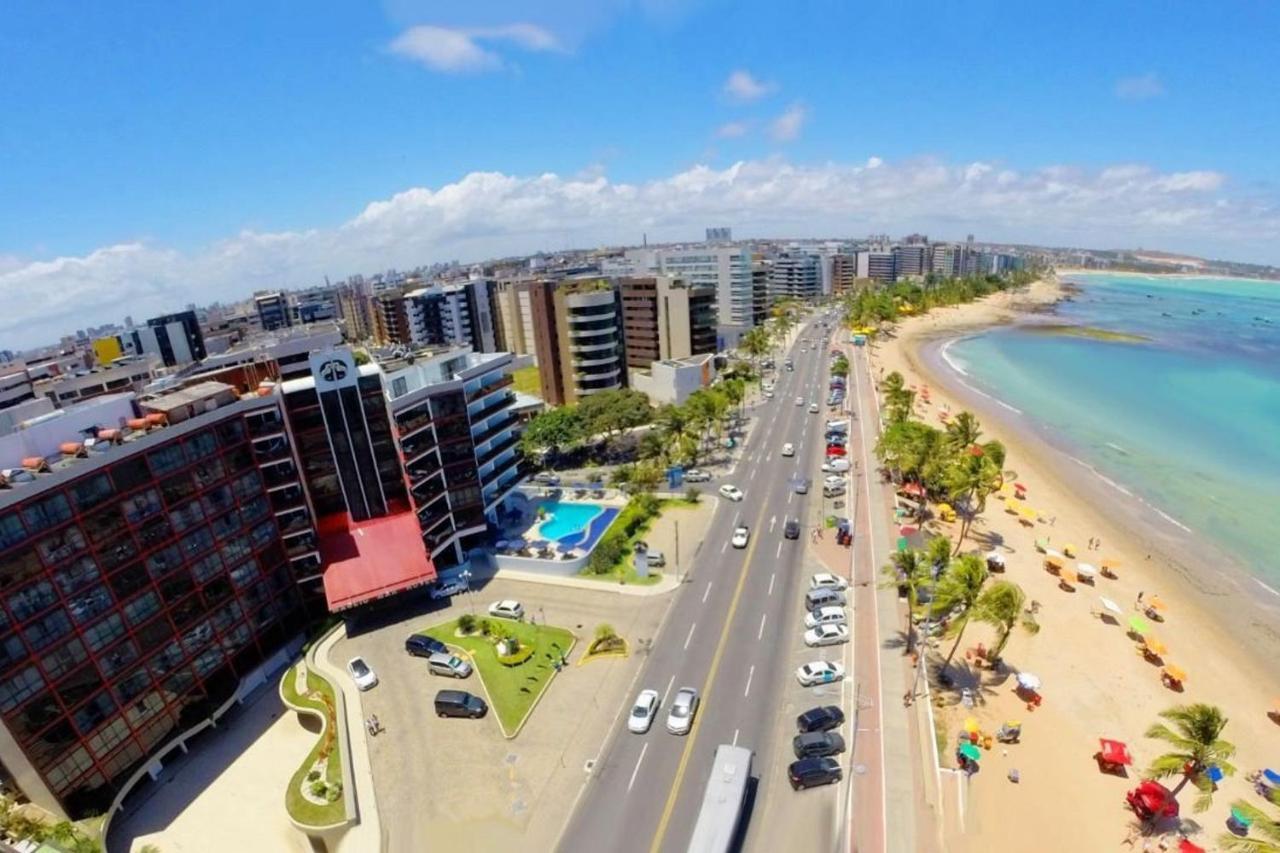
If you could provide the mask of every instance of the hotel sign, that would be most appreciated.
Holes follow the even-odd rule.
[[[309,358],[309,366],[318,391],[347,387],[355,385],[358,377],[358,371],[352,354],[349,349],[342,348],[316,352],[312,353]]]

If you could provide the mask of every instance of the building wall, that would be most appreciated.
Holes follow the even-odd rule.
[[[561,375],[559,382],[564,391],[564,403],[574,403],[584,396],[601,391],[622,388],[626,383],[626,367],[621,312],[617,291],[603,279],[580,282],[568,282],[557,288],[553,295],[559,354],[557,368]]]
[[[124,352],[118,337],[114,335],[95,339],[92,343],[95,364],[107,364],[122,356]]]
[[[531,335],[538,366],[542,398],[551,406],[558,406],[569,402],[560,366],[561,356],[555,297],[556,283],[548,281],[537,281],[529,284],[527,291],[521,292],[528,297],[528,313]]]

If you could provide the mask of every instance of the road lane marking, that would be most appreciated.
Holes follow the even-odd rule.
[[[767,613],[762,613],[761,623],[758,632],[758,640],[762,639],[763,633],[767,619]]]
[[[777,546],[776,555],[776,559],[780,559],[781,552],[782,548],[782,542],[779,542]]]
[[[771,516],[769,527],[769,532],[772,533],[775,527],[777,519],[776,515]]]
[[[627,787],[628,793],[631,790],[636,780],[638,772],[647,750],[648,743],[647,742],[642,746],[642,750],[631,775],[629,783]]]
[[[666,704],[669,694],[674,684],[674,680],[675,676],[673,674],[667,686],[665,691],[664,691],[661,703],[662,705]]]
[[[723,554],[726,552],[728,543],[726,540],[726,542],[722,544],[721,553]]]
[[[693,635],[696,627],[696,623],[693,623],[690,628],[683,647],[686,651],[688,649]]]
[[[794,496],[794,492],[789,492],[788,495],[788,505],[790,505]]]
[[[735,729],[734,736],[732,742],[732,746],[737,746],[737,743],[739,735],[739,729]]]
[[[702,599],[702,603],[706,603],[713,582],[709,581],[704,592]]]
[[[744,692],[744,697],[748,696],[750,689],[754,673],[754,665],[751,665],[745,687]]]
[[[774,585],[776,577],[776,573],[771,574],[768,592],[768,595],[771,596],[774,589]],[[779,554],[781,547],[781,542],[779,545]]]
[[[739,525],[740,516],[742,515],[740,510],[734,513],[735,514],[732,526],[735,528]]]

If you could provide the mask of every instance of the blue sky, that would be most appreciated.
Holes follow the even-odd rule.
[[[113,285],[148,304],[189,297],[191,282],[238,297],[263,284],[294,286],[382,267],[601,242],[693,238],[711,221],[734,225],[742,235],[859,235],[878,230],[1100,246],[1149,246],[1277,264],[1280,74],[1272,47],[1280,33],[1280,7],[1263,3],[1218,5],[1210,14],[1190,3],[877,4],[574,0],[557,3],[412,3],[257,3],[5,4],[0,19],[0,288],[50,286],[68,296],[37,307],[61,324],[79,308],[98,321],[89,292]],[[553,209],[576,204],[582,192],[559,184],[549,202],[537,177],[549,173],[609,198],[558,220]],[[536,229],[477,225],[522,202],[544,211]],[[409,208],[382,215],[378,236],[362,225],[372,203]],[[520,182],[500,189],[469,185],[475,172]],[[1133,181],[1119,210],[1106,186]],[[0,321],[0,334],[28,336]],[[836,204],[827,193],[861,198]]]

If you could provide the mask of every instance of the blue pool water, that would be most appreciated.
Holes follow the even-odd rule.
[[[548,502],[541,505],[546,511],[549,517],[538,529],[539,538],[549,540],[558,540],[581,533],[602,510],[601,505],[582,503]]]

